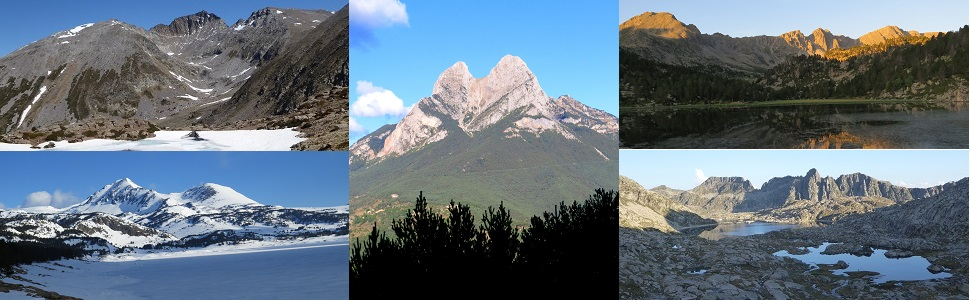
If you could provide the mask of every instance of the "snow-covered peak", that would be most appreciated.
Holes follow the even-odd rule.
[[[247,197],[228,187],[212,183],[208,183],[192,188],[181,194],[181,199],[185,201],[214,208],[222,207],[232,205],[244,205],[259,204],[259,203]]]
[[[100,212],[112,214],[118,214],[124,212],[142,212],[156,209],[166,196],[141,187],[128,178],[123,178],[105,186],[94,194],[90,196],[84,201],[74,206],[67,208],[67,212],[77,213]]]
[[[142,187],[136,184],[129,178],[124,178],[116,181],[112,184],[111,185],[112,187],[121,188],[127,187],[134,188],[142,188]]]

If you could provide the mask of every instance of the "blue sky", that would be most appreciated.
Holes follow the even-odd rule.
[[[249,17],[251,13],[262,8],[269,7],[338,10],[349,2],[345,0],[295,0],[277,1],[225,0],[189,1],[184,0],[168,1],[133,1],[111,0],[85,1],[50,0],[36,1],[5,1],[3,5],[5,13],[0,21],[0,56],[6,55],[25,45],[48,36],[59,31],[69,30],[77,25],[115,19],[147,29],[158,24],[168,24],[175,18],[204,10],[217,15],[229,24]]]
[[[616,1],[462,1],[352,0],[351,5],[351,104],[359,101],[362,95],[370,94],[375,103],[382,103],[382,108],[364,116],[351,108],[351,117],[368,133],[385,124],[397,123],[418,100],[431,94],[434,83],[443,71],[459,61],[464,61],[475,78],[482,78],[507,54],[519,56],[537,77],[540,85],[551,98],[567,94],[587,105],[616,115],[618,110],[618,33],[615,18],[618,10]],[[363,136],[365,132],[352,131],[351,142]]]
[[[755,187],[759,187],[770,178],[788,176],[803,176],[812,168],[816,168],[822,177],[829,176],[835,178],[841,175],[859,172],[894,184],[912,187],[929,187],[970,176],[970,156],[966,150],[620,150],[620,174],[635,180],[648,189],[661,185],[679,189],[689,189],[696,186],[709,176],[739,176],[749,180]]]
[[[806,36],[817,28],[826,28],[834,34],[857,38],[864,34],[888,25],[896,25],[904,30],[931,31],[952,31],[968,24],[968,0],[940,0],[908,1],[896,0],[872,1],[821,0],[811,1],[777,0],[720,1],[678,0],[651,1],[619,0],[619,24],[644,12],[669,12],[686,24],[695,24],[701,32],[709,34],[719,32],[735,37],[766,35],[776,36],[792,30],[801,30]]]
[[[348,205],[349,175],[347,166],[348,152],[88,152],[53,152],[0,152],[0,158],[6,171],[0,184],[0,204],[9,209],[22,205],[30,194],[37,192],[46,192],[64,203],[83,200],[104,186],[126,177],[141,186],[165,193],[181,192],[204,183],[214,183],[230,187],[248,197],[263,204],[290,207],[318,207]]]

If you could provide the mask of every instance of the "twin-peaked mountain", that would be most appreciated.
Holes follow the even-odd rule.
[[[329,235],[348,235],[348,212],[346,206],[329,208],[291,208],[263,205],[225,186],[209,183],[194,187],[183,192],[166,194],[144,188],[125,178],[105,186],[80,203],[63,209],[45,208],[30,208],[0,212],[0,235],[22,240],[48,239],[85,241],[95,247],[118,248],[122,247],[197,246],[244,240],[266,240]]]
[[[27,45],[0,59],[0,133],[23,131],[96,119],[132,119],[149,121],[164,126],[186,126],[191,124],[222,125],[241,120],[249,120],[294,112],[304,102],[323,101],[333,87],[347,87],[348,12],[346,7],[339,11],[287,9],[269,7],[252,13],[250,17],[229,25],[217,15],[205,11],[175,19],[169,25],[160,24],[147,30],[115,19],[80,26],[54,34]]]
[[[792,176],[776,177],[769,180],[759,188],[754,187],[748,180],[740,177],[711,177],[692,189],[684,191],[672,189],[662,186],[651,189],[650,193],[631,187],[644,199],[647,195],[658,199],[654,203],[673,203],[684,206],[678,210],[706,217],[731,219],[732,214],[751,214],[759,219],[771,221],[796,222],[831,222],[851,215],[869,212],[877,208],[914,202],[916,200],[927,199],[964,184],[966,180],[925,188],[910,188],[899,186],[859,173],[842,175],[835,178],[828,176],[822,177],[816,169],[811,169],[803,176]],[[630,186],[640,186],[630,179]]]
[[[387,205],[393,194],[412,199],[421,191],[434,204],[442,204],[452,199],[470,204],[477,209],[504,201],[517,221],[523,221],[561,201],[579,201],[597,188],[615,189],[617,180],[618,139],[617,134],[618,119],[606,112],[587,106],[568,96],[550,97],[542,90],[536,77],[519,57],[505,55],[486,77],[473,78],[464,62],[458,62],[443,72],[435,83],[432,94],[420,100],[399,123],[385,126],[363,137],[352,146],[350,160],[352,205],[356,208],[372,208],[371,204]]]

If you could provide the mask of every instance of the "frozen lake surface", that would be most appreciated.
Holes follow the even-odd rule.
[[[63,150],[86,151],[121,151],[125,150],[140,151],[208,151],[216,150],[223,151],[289,151],[291,146],[307,139],[298,137],[300,132],[290,129],[280,129],[276,130],[239,130],[217,131],[197,131],[202,140],[197,141],[190,138],[183,138],[191,131],[157,131],[154,137],[136,141],[96,139],[88,140],[76,143],[65,141],[54,142],[55,147],[47,150],[59,151]],[[24,151],[33,150],[29,144],[10,144],[0,143],[0,150],[15,151]],[[42,147],[48,143],[41,143]]]
[[[63,260],[26,266],[24,278],[35,283],[17,281],[7,278],[2,281],[35,286],[64,295],[89,299],[349,299],[349,246],[346,239],[334,241],[318,242],[311,244],[283,245],[248,248],[243,250],[212,252],[187,252],[185,256],[172,255],[161,257],[143,256],[133,260],[104,261]],[[23,296],[22,291],[9,294],[0,294],[0,298],[11,296]]]

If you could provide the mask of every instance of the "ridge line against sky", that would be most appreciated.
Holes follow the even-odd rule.
[[[723,33],[734,37],[746,37],[763,35],[776,36],[799,29],[807,36],[817,28],[828,29],[833,35],[842,35],[856,39],[869,32],[891,25],[897,26],[906,31],[915,30],[920,32],[953,31],[970,23],[970,3],[965,0],[927,0],[918,2],[897,0],[877,1],[845,1],[823,0],[811,1],[777,0],[721,1],[681,0],[647,1],[619,0],[619,24],[645,12],[669,12],[685,24],[695,24],[703,34]]]
[[[0,44],[0,57],[5,56],[18,49],[33,42],[47,37],[59,31],[65,31],[82,24],[99,22],[114,19],[140,27],[147,30],[158,24],[168,24],[176,18],[197,13],[203,10],[217,15],[230,25],[240,19],[246,19],[255,11],[267,7],[338,10],[349,2],[345,0],[310,0],[264,1],[242,0],[235,1],[223,0],[201,1],[128,1],[115,0],[81,1],[50,0],[46,1],[4,1],[4,9],[8,12],[0,21],[0,35],[4,36]]]
[[[518,1],[448,1],[438,2],[398,0],[350,0],[351,62],[351,143],[384,125],[398,123],[420,99],[430,96],[435,82],[441,73],[459,61],[464,61],[473,77],[482,79],[506,54],[520,57],[534,74],[543,90],[551,97],[569,95],[586,105],[618,115],[618,34],[614,21],[618,4],[614,1],[572,1],[568,2]]]
[[[749,180],[756,189],[772,177],[803,176],[814,167],[821,176],[836,178],[841,175],[860,173],[901,186],[925,188],[959,180],[970,175],[970,158],[965,150],[630,150],[622,149],[620,153],[620,175],[633,179],[649,190],[662,184],[675,189],[687,190],[697,186],[709,177],[742,177]]]
[[[275,151],[253,152],[196,152],[174,151],[140,152],[117,151],[93,152],[5,152],[0,155],[9,171],[17,176],[7,176],[0,183],[0,208],[10,209],[28,204],[58,203],[62,207],[82,201],[95,192],[119,179],[130,178],[136,185],[165,194],[182,192],[205,183],[213,183],[226,186],[261,204],[289,207],[326,207],[347,205],[349,198],[348,152],[279,152]]]

